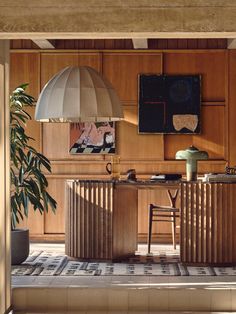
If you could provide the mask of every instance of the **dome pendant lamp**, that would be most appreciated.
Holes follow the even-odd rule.
[[[95,70],[93,68],[86,66],[82,66],[78,67],[66,67],[55,75],[44,87],[40,95],[36,105],[35,115],[35,119],[42,122],[88,122],[117,121],[123,119],[123,114],[122,105],[112,85]]]

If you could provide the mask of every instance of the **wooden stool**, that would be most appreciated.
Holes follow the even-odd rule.
[[[175,195],[172,195],[170,190],[168,190],[168,195],[171,205],[172,206],[163,206],[151,204],[149,206],[149,219],[148,240],[148,253],[150,253],[151,242],[152,232],[152,223],[155,222],[171,222],[172,224],[172,234],[173,246],[175,250],[176,248],[176,220],[179,216],[179,210],[176,206],[176,202],[179,190],[177,189],[174,194]]]

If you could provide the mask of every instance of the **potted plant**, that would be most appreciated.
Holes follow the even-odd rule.
[[[48,182],[44,174],[46,170],[51,172],[51,168],[50,161],[29,144],[29,141],[34,139],[27,135],[25,131],[25,126],[28,120],[31,119],[30,115],[25,111],[25,106],[32,106],[36,100],[33,97],[25,93],[28,84],[24,84],[15,89],[10,96],[10,153],[11,165],[10,169],[11,189],[11,216],[12,238],[12,264],[20,264],[26,259],[29,253],[29,230],[17,229],[17,224],[26,217],[28,217],[29,208],[42,213],[50,208],[55,212],[56,206],[56,202],[47,191]]]

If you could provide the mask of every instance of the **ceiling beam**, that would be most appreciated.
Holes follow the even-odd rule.
[[[46,39],[32,39],[33,42],[41,49],[55,49],[54,45],[48,40]]]
[[[227,42],[227,48],[230,49],[236,49],[236,39],[228,39]]]
[[[148,47],[148,39],[146,38],[132,38],[133,46],[134,49],[147,49]]]
[[[0,39],[8,38],[10,39],[49,38],[53,39],[106,38],[236,38],[236,0],[172,0],[118,0],[81,0],[77,1],[73,0],[45,0],[41,1],[23,0],[0,0]]]

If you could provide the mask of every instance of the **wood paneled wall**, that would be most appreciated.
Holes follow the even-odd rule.
[[[175,160],[174,157],[177,150],[185,148],[193,144],[199,148],[209,152],[210,160],[199,162],[199,169],[200,173],[209,172],[223,172],[227,162],[232,165],[236,164],[236,153],[234,139],[234,134],[236,126],[234,122],[236,114],[234,103],[236,96],[234,89],[236,78],[236,55],[233,51],[219,50],[205,50],[119,51],[104,51],[100,50],[82,51],[28,51],[11,53],[11,89],[20,83],[30,82],[29,92],[37,98],[39,92],[46,82],[57,72],[65,66],[74,65],[89,65],[101,72],[112,82],[120,97],[124,107],[125,120],[116,124],[117,152],[121,157],[121,170],[123,174],[130,168],[136,168],[139,178],[148,178],[152,173],[167,172],[185,172],[185,162]],[[138,117],[138,88],[137,77],[139,73],[192,74],[201,74],[202,80],[202,102],[201,117],[202,131],[200,135],[139,135],[137,131]],[[53,172],[48,176],[49,184],[49,189],[58,202],[58,208],[56,216],[51,213],[30,220],[31,234],[35,236],[40,234],[49,239],[63,239],[64,228],[65,180],[69,178],[108,178],[105,168],[106,163],[111,159],[109,155],[83,156],[69,155],[69,124],[62,124],[54,123],[41,125],[33,120],[28,126],[29,133],[36,138],[35,145],[51,160]],[[140,226],[145,218],[140,216]],[[160,203],[164,200],[160,193]]]

